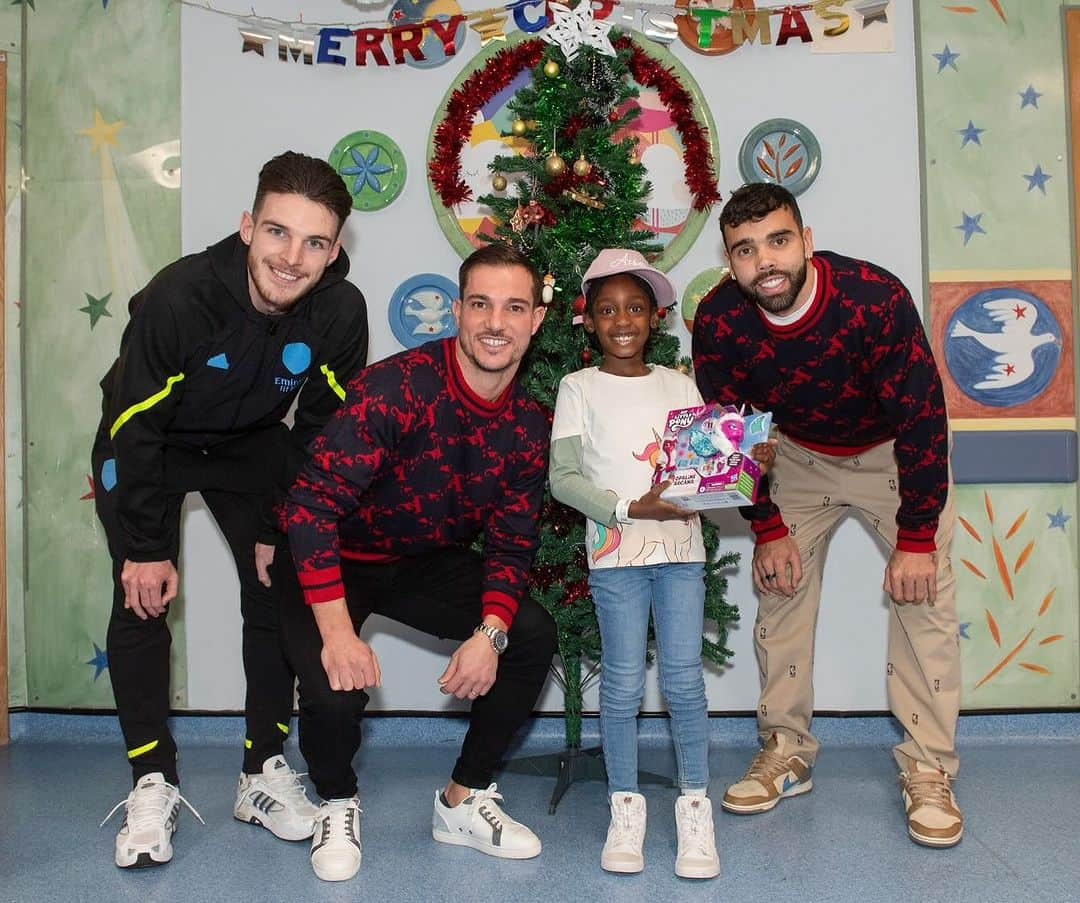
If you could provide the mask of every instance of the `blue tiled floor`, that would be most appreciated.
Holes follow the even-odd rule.
[[[380,718],[369,721],[369,744],[359,755],[365,860],[356,879],[337,885],[320,883],[310,871],[305,843],[289,844],[230,817],[240,753],[232,741],[243,729],[235,718],[177,718],[184,792],[208,822],[204,828],[185,812],[175,839],[175,859],[164,868],[125,873],[112,864],[112,844],[119,817],[98,831],[103,815],[129,790],[114,718],[24,714],[13,715],[13,743],[0,754],[0,901],[138,901],[317,900],[438,901],[644,901],[687,900],[776,901],[1080,901],[1080,714],[964,717],[961,721],[962,772],[956,790],[966,816],[965,839],[954,851],[926,851],[907,840],[889,747],[897,740],[893,726],[884,718],[818,719],[814,727],[824,743],[811,794],[784,802],[770,814],[738,817],[716,811],[723,875],[709,883],[674,878],[674,789],[646,786],[649,812],[645,873],[634,877],[602,873],[598,861],[607,821],[604,787],[595,781],[572,786],[554,816],[546,813],[552,778],[508,772],[499,780],[510,812],[536,830],[545,845],[540,858],[526,862],[496,861],[473,851],[436,844],[430,838],[431,799],[452,765],[463,728],[459,719]],[[751,752],[754,730],[750,718],[713,718],[712,796],[741,773]],[[642,768],[662,775],[674,773],[663,719],[642,721]],[[559,750],[562,736],[559,719],[538,719],[514,754],[521,756]],[[586,722],[586,741],[595,741],[595,723]],[[288,757],[301,765],[294,747]]]

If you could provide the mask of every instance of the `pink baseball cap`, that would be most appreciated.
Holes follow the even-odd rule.
[[[675,288],[664,274],[649,264],[641,253],[635,250],[623,249],[606,249],[600,251],[584,275],[582,285],[582,294],[587,295],[591,283],[598,278],[621,274],[629,274],[639,277],[648,283],[652,289],[658,308],[663,309],[672,306],[676,300]]]

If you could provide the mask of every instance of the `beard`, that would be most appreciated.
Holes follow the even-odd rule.
[[[747,286],[739,285],[740,289],[747,298],[753,301],[766,311],[775,315],[781,315],[790,310],[793,306],[807,279],[807,262],[805,258],[798,269],[793,271],[774,269],[767,273],[757,277],[751,285]],[[784,275],[788,281],[788,288],[780,294],[764,294],[757,288],[760,283],[777,275]]]
[[[476,349],[480,344],[480,335],[463,337],[459,332],[458,339],[458,344],[463,354],[470,363],[482,372],[499,374],[506,371],[520,363],[524,353],[513,349],[513,344],[511,339],[511,352],[504,361],[497,362],[482,360]],[[484,336],[494,336],[499,334],[485,332]],[[508,337],[499,335],[500,339]]]
[[[263,304],[267,309],[266,313],[284,313],[291,309],[311,288],[313,281],[308,273],[296,273],[291,268],[283,266],[275,267],[280,271],[299,276],[294,287],[277,284],[269,270],[270,264],[267,260],[254,260],[249,254],[248,261],[248,270],[249,276]]]

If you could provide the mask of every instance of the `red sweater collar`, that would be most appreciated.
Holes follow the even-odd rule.
[[[789,323],[781,325],[775,323],[768,319],[755,303],[754,307],[768,331],[778,336],[789,337],[796,335],[813,326],[818,322],[826,306],[825,299],[827,294],[826,283],[830,281],[830,273],[826,262],[815,255],[809,260],[816,273],[816,282],[814,298],[806,306],[799,318]]]
[[[487,400],[475,393],[468,384],[458,362],[456,354],[457,338],[452,336],[443,343],[448,377],[447,382],[451,396],[475,414],[485,417],[491,417],[500,413],[508,406],[514,387],[514,382],[510,383],[504,391],[494,400]]]

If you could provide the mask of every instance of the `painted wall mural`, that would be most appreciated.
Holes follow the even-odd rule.
[[[93,509],[94,481],[89,475],[89,448],[101,412],[98,382],[116,355],[130,295],[179,252],[179,10],[173,3],[143,4],[138,15],[122,15],[122,8],[83,0],[76,3],[41,4],[25,9],[27,74],[24,284],[25,371],[26,535],[25,645],[28,705],[112,707],[104,646],[112,583],[103,535]],[[169,619],[174,638],[174,701],[185,702],[183,617]]]
[[[1005,481],[1016,430],[1048,430],[1063,442],[1072,441],[1076,427],[1074,327],[1061,24],[1060,0],[994,0],[971,5],[919,4],[931,338],[941,369],[954,431],[972,431],[980,440],[970,447],[1001,462]],[[1047,473],[1047,483],[957,486],[959,522],[952,553],[957,575],[965,708],[1076,706],[1079,681],[1076,512],[1077,486],[1067,474]]]
[[[1063,280],[1004,280],[940,282],[931,285],[931,304],[933,309],[932,344],[942,369],[950,415],[955,418],[1017,417],[1074,417],[1075,405],[1071,282]]]

